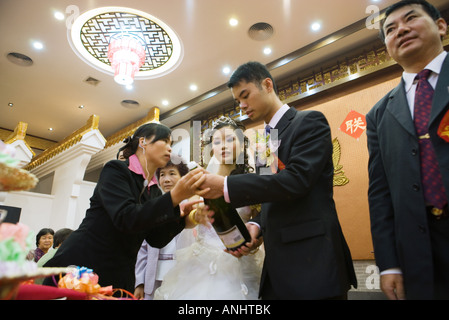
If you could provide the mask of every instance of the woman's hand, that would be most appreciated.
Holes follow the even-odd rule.
[[[144,286],[145,285],[141,284],[135,288],[134,295],[136,299],[143,300],[144,298]]]
[[[213,211],[210,211],[208,206],[205,206],[202,200],[190,200],[189,202],[181,204],[181,217],[185,217],[186,228],[194,228],[196,225],[201,224],[208,226],[210,226],[210,223],[213,223],[213,219],[212,217],[214,213]]]
[[[193,170],[184,176],[177,182],[175,186],[170,192],[174,208],[175,207],[180,204],[184,199],[188,199],[196,194],[200,196],[203,194],[207,193],[210,189],[199,190],[199,188],[204,181],[206,177],[205,170],[202,168],[198,168]]]

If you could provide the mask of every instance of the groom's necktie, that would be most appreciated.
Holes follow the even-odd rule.
[[[425,69],[417,75],[418,82],[415,95],[414,116],[415,127],[419,139],[421,166],[421,173],[422,183],[424,190],[424,195],[426,203],[436,208],[441,209],[447,204],[447,201],[441,175],[435,153],[428,131],[428,123],[429,123],[434,91],[428,80],[429,75],[432,74],[430,70]]]
[[[268,125],[266,125],[265,130],[265,135],[268,136],[269,135],[272,128]]]

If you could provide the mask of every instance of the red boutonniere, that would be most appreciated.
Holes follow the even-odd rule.
[[[444,116],[439,126],[437,133],[441,138],[447,142],[449,142],[449,110]]]
[[[281,171],[286,168],[285,167],[284,163],[276,156],[278,155],[273,154],[274,161],[273,162],[270,166],[272,170],[273,173],[276,173],[277,171],[278,168],[280,172]],[[276,162],[277,163],[277,167],[276,164]],[[277,162],[276,161],[277,159]]]

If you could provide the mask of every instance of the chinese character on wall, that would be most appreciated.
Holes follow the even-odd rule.
[[[341,125],[339,129],[352,137],[356,139],[358,139],[366,129],[366,120],[365,115],[363,115],[355,111],[351,111],[347,116]]]

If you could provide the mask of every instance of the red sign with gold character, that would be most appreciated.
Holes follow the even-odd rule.
[[[355,111],[351,111],[347,116],[344,121],[341,125],[339,129],[352,137],[356,139],[360,138],[360,137],[366,129],[366,119],[365,115],[363,115]]]

